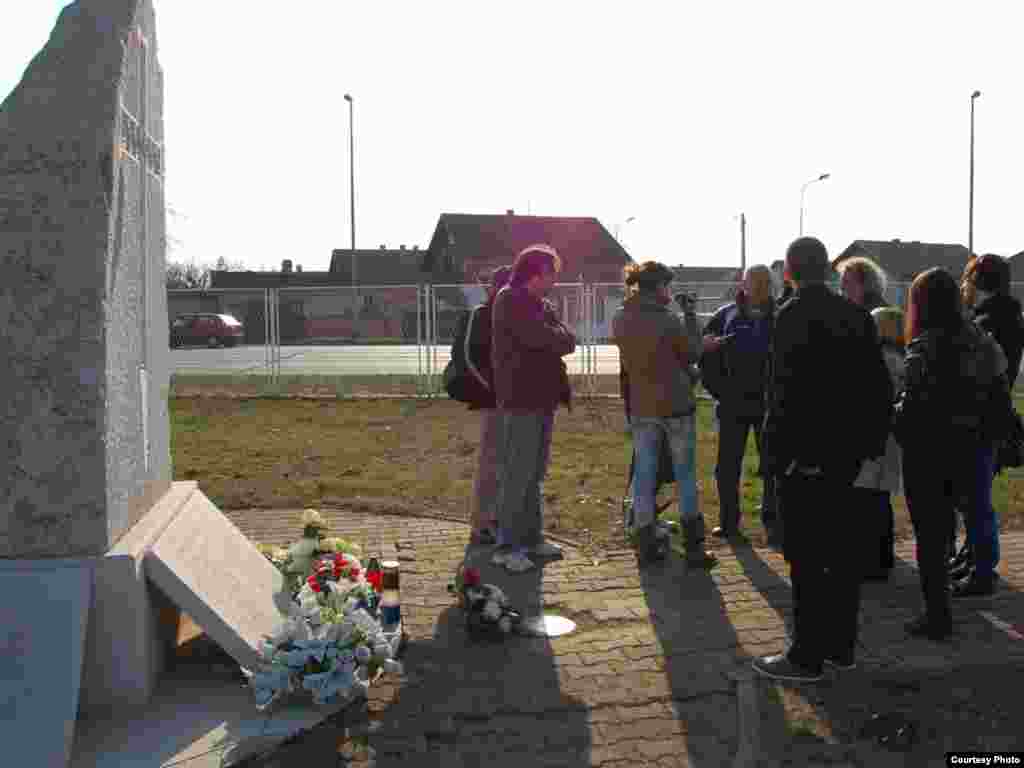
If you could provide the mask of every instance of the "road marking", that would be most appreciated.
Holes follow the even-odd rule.
[[[986,611],[979,611],[979,614],[987,620],[994,626],[1004,632],[1013,639],[1020,641],[1024,639],[1024,634],[1011,624],[994,615],[993,613]]]

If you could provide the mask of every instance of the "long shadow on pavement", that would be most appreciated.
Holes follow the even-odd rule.
[[[740,744],[737,689],[732,674],[745,674],[762,638],[760,632],[772,633],[771,626],[762,626],[757,603],[751,600],[734,566],[726,559],[710,572],[687,568],[679,556],[673,555],[663,564],[641,568],[639,574],[652,625],[664,658],[664,673],[671,692],[671,706],[685,738],[687,766],[730,766]],[[781,634],[781,625],[773,631]]]
[[[857,669],[846,672],[827,670],[823,682],[793,687],[762,680],[760,702],[775,702],[785,696],[791,723],[762,718],[768,740],[785,750],[792,738],[863,751],[879,747],[873,741],[871,717],[891,718],[895,723],[910,723],[915,734],[907,744],[907,765],[935,757],[936,745],[944,742],[948,749],[961,749],[966,746],[949,740],[964,739],[964,733],[945,732],[964,703],[941,693],[936,703],[930,691],[949,691],[950,681],[974,678],[980,687],[986,676],[970,671],[998,665],[1024,673],[1024,644],[993,624],[982,612],[1018,627],[1024,614],[1024,596],[1004,579],[996,597],[953,601],[955,634],[951,642],[937,643],[906,637],[903,624],[920,613],[922,606],[918,573],[912,560],[899,558],[888,582],[867,582],[862,587]],[[776,554],[766,560],[766,551],[740,546],[731,548],[744,574],[777,614],[790,624],[792,615],[791,586],[782,573],[789,569]],[[812,728],[818,737],[801,731],[800,720],[815,719],[824,726]],[[780,643],[768,653],[784,652],[786,644]],[[927,754],[913,748],[920,743]]]
[[[463,555],[467,564],[479,567],[483,583],[495,584],[505,591],[515,609],[532,616],[542,610],[543,567],[515,576],[490,563],[490,551],[470,546],[463,552],[449,546],[417,546],[415,567],[404,567],[403,576],[421,599],[429,622],[434,607],[441,607],[429,639],[410,641],[404,656],[406,677],[369,741],[376,752],[376,766],[481,766],[514,754],[521,765],[590,765],[590,731],[585,704],[562,693],[549,639],[514,634],[485,640],[467,633],[463,613],[446,589]]]

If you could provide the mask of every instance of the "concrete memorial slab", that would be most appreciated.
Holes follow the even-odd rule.
[[[282,614],[275,601],[275,596],[286,601],[290,596],[283,594],[284,584],[282,575],[229,520],[202,493],[196,493],[148,550],[145,559],[146,573],[154,584],[201,626],[214,641],[244,667],[253,668],[260,663],[259,649],[264,636],[272,634],[280,623]]]
[[[32,568],[0,561],[0,571],[4,592],[0,605],[0,742],[3,746],[3,763],[7,765],[48,767],[65,765],[69,757],[78,702],[79,684],[92,586],[89,572],[74,563],[53,562]],[[25,615],[34,616],[32,623],[23,621]]]

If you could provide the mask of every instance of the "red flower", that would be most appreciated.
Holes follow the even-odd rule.
[[[480,573],[479,568],[471,567],[469,568],[465,568],[463,574],[463,586],[478,586],[480,583]]]
[[[307,578],[307,582],[312,590],[317,593],[321,592],[322,588],[316,576],[311,576]]]
[[[353,566],[350,571],[349,575],[350,579],[354,581],[358,580],[359,576],[360,576],[361,570],[358,566]]]

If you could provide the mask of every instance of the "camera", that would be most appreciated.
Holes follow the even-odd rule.
[[[684,311],[694,311],[697,303],[697,297],[696,293],[688,293],[682,292],[675,295],[674,299],[678,306]]]

